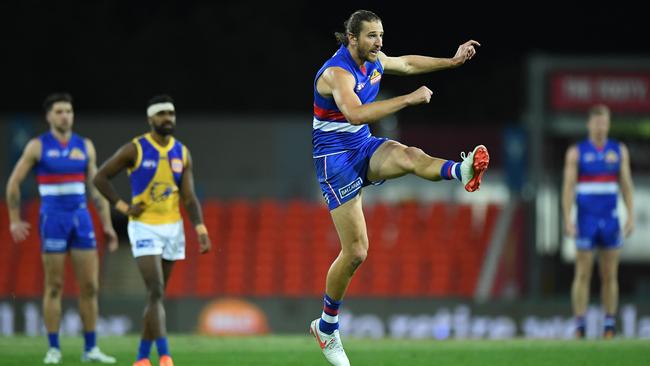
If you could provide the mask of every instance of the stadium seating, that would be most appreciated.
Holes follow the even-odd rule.
[[[339,251],[338,238],[325,205],[299,200],[284,201],[270,200],[253,201],[237,200],[228,202],[209,200],[201,205],[214,249],[206,255],[200,255],[197,237],[189,222],[185,220],[187,247],[185,260],[177,263],[167,289],[167,296],[174,298],[187,296],[205,298],[221,295],[267,297],[279,295],[289,297],[316,296],[323,293],[326,272]],[[371,297],[469,297],[473,295],[485,253],[500,207],[491,203],[485,207],[437,202],[424,204],[412,201],[393,204],[378,203],[364,208],[370,243],[368,259],[357,273],[348,290],[348,296]],[[3,202],[0,207],[0,237],[6,245],[6,256],[0,257],[0,297],[12,296],[30,298],[41,296],[43,283],[39,240],[34,229],[26,242],[14,245],[9,234],[6,207]],[[66,263],[65,296],[75,296],[79,292],[70,263]],[[38,202],[30,202],[25,207],[24,216],[35,228],[38,224]],[[17,271],[31,275],[13,277]],[[97,215],[93,212],[94,221],[98,224]]]

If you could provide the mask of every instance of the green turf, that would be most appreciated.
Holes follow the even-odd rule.
[[[439,366],[448,365],[514,365],[585,366],[604,365],[608,366],[623,365],[650,365],[650,340],[572,341],[513,340],[503,341],[436,341],[346,339],[345,343],[347,352],[353,366],[370,365],[374,366],[391,365],[406,365],[410,366],[431,365]],[[176,366],[223,365],[241,366],[246,365],[327,365],[315,341],[308,336],[283,336],[228,338],[220,338],[180,335],[171,335],[170,346]],[[13,338],[0,337],[0,365],[40,365],[46,349],[46,340],[42,338],[17,337]],[[138,343],[137,336],[99,338],[100,345],[105,352],[118,358],[118,365],[132,365]],[[81,337],[63,337],[61,341],[64,355],[64,365],[81,365],[80,357],[82,342]],[[157,365],[157,356],[152,356],[153,366]]]

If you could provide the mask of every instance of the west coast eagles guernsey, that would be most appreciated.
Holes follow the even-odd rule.
[[[141,203],[145,204],[144,212],[138,217],[130,217],[130,220],[150,224],[167,224],[177,222],[182,219],[179,208],[181,177],[187,165],[187,150],[184,145],[172,137],[166,146],[161,146],[152,138],[152,134],[148,133],[132,140],[137,150],[137,157],[133,168],[128,171],[131,188],[133,205]]]

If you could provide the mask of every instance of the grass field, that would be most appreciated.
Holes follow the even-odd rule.
[[[406,365],[410,366],[431,365],[439,366],[448,365],[520,365],[578,366],[607,365],[650,365],[650,340],[574,341],[511,340],[506,341],[436,341],[346,339],[344,343],[352,366],[371,365]],[[310,336],[281,336],[230,338],[217,338],[181,335],[171,335],[170,346],[176,366],[223,365],[241,366],[246,365],[327,365],[315,341]],[[46,349],[46,339],[21,337],[9,338],[0,337],[0,365],[9,366],[40,365]],[[138,342],[137,336],[99,338],[100,346],[107,353],[117,357],[119,365],[132,365]],[[61,341],[65,365],[81,365],[80,359],[82,343],[81,337],[64,337]],[[154,350],[151,358],[153,365],[157,365],[157,355]]]

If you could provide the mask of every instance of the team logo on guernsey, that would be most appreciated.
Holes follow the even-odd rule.
[[[183,163],[181,159],[175,158],[171,160],[171,168],[174,173],[181,173],[183,170]]]
[[[362,180],[359,176],[357,179],[345,186],[339,189],[339,194],[341,198],[342,199],[352,194],[361,188],[362,184]]]
[[[615,151],[611,150],[606,151],[605,160],[608,163],[617,163],[619,159],[618,155]]]
[[[84,160],[86,157],[82,150],[78,148],[74,147],[69,154],[69,158],[73,160]]]
[[[380,81],[381,79],[381,75],[378,70],[375,69],[372,74],[370,78],[370,82],[371,84],[372,85]]]
[[[150,196],[153,202],[161,202],[167,200],[171,194],[175,191],[175,187],[169,184],[160,182],[154,182],[151,187],[150,192]]]

